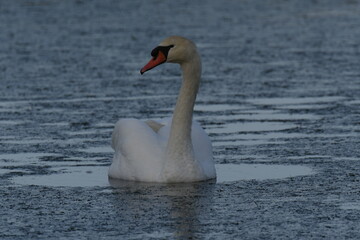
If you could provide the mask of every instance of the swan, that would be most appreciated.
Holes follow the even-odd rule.
[[[201,74],[201,60],[195,44],[191,40],[178,36],[171,36],[162,41],[151,53],[152,59],[140,70],[141,74],[163,63],[178,63],[182,70],[182,83],[172,118],[164,119],[159,121],[151,120],[143,121],[135,119],[121,119],[116,123],[112,136],[112,147],[115,151],[112,163],[108,172],[109,177],[119,179],[134,181],[168,183],[201,181],[216,178],[216,172],[212,154],[212,146],[209,137],[197,122],[192,120],[195,101],[199,86]]]

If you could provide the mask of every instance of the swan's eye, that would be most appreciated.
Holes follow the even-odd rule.
[[[153,49],[151,53],[151,55],[155,60],[157,57],[160,50],[166,57],[167,57],[169,50],[174,47],[174,45],[170,45],[168,46],[159,46]]]

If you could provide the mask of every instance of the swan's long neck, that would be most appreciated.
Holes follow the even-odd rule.
[[[182,64],[181,66],[183,74],[183,79],[181,87],[173,115],[171,130],[168,147],[171,147],[171,143],[176,143],[176,147],[178,148],[186,143],[191,142],[191,131],[193,111],[194,106],[199,86],[200,81],[201,67],[200,59],[193,60],[195,61]]]
[[[181,64],[183,79],[179,95],[176,104],[173,116],[169,139],[166,151],[166,158],[164,166],[164,174],[170,176],[180,178],[184,177],[184,179],[194,176],[201,176],[201,173],[199,173],[198,164],[195,162],[191,137],[191,131],[193,111],[194,106],[200,82],[201,72],[201,61],[199,56],[196,53],[195,56],[191,61]],[[179,174],[185,176],[175,176],[173,171],[177,171]]]

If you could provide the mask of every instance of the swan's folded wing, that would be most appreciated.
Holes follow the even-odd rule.
[[[195,158],[201,166],[203,170],[205,175],[209,178],[215,178],[216,176],[216,172],[213,157],[212,149],[212,145],[209,137],[202,127],[201,127],[199,123],[195,121],[193,121],[192,128],[192,142],[194,150]]]
[[[156,134],[160,129],[161,128],[165,125],[163,124],[162,124],[153,120],[148,120],[144,122],[147,124],[152,130],[153,128],[153,130]]]
[[[163,162],[163,150],[159,142],[158,136],[145,122],[134,119],[122,119],[117,122],[112,135],[112,146],[115,151],[113,162],[111,168],[119,168],[116,170],[112,169],[112,173],[117,170],[119,174],[113,174],[115,177],[129,180],[142,181],[156,181],[159,177]]]

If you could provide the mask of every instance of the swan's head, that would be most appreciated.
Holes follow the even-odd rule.
[[[181,64],[185,62],[189,61],[193,58],[196,53],[197,56],[197,50],[195,44],[191,41],[183,37],[177,36],[171,36],[162,41],[157,47],[152,50],[151,54],[152,58],[140,71],[141,75],[142,74],[151,69],[161,64],[166,62],[173,63],[177,63]]]

